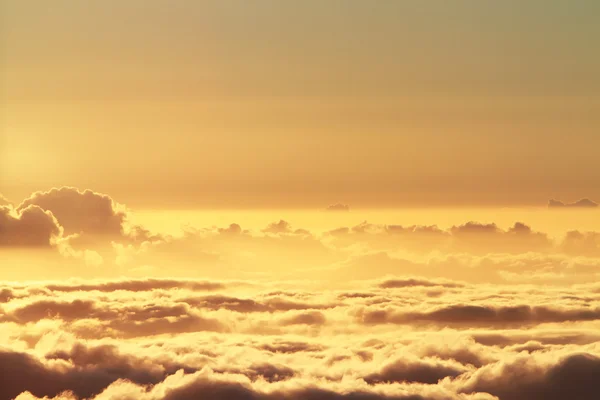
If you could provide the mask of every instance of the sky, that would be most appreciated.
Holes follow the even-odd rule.
[[[112,194],[127,203],[140,208],[318,208],[340,201],[366,208],[544,205],[548,198],[600,197],[597,149],[600,142],[600,54],[596,51],[600,30],[596,17],[600,9],[597,1],[457,2],[277,1],[179,1],[174,4],[161,0],[91,1],[58,0],[42,5],[35,1],[2,0],[2,50],[2,131],[0,175],[3,195],[20,200],[35,190],[71,185]]]
[[[53,0],[0,0],[0,400],[555,400],[600,398],[600,160],[600,32],[598,0],[415,1]]]

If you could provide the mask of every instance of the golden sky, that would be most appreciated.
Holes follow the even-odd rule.
[[[0,0],[0,400],[600,400],[600,50],[599,0],[455,1],[279,0]]]
[[[596,1],[504,1],[500,2],[332,1],[177,1],[174,6],[158,0],[90,1],[60,0],[49,2],[2,0],[2,120],[0,176],[3,195],[17,200],[36,190],[67,185],[92,188],[111,194],[131,205],[147,208],[323,207],[338,200],[360,207],[520,205],[544,204],[548,198],[600,197],[597,149],[600,144],[600,53],[596,51],[600,34],[597,18],[600,8]]]

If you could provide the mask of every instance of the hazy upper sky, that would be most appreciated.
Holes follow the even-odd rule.
[[[0,189],[5,196],[19,200],[34,190],[65,185],[94,188],[135,207],[320,207],[338,201],[366,207],[544,204],[550,196],[572,201],[582,197],[600,197],[600,23],[600,4],[597,0],[493,1],[264,1],[52,0],[0,0],[2,17],[0,171]]]

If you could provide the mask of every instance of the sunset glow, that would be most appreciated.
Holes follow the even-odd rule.
[[[591,400],[600,398],[600,67],[600,1],[471,1],[261,0],[257,1],[165,0],[0,0],[0,400]]]

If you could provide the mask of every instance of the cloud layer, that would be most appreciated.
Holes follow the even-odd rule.
[[[600,397],[597,381],[600,364],[600,232],[572,230],[557,238],[517,221],[506,230],[494,223],[470,221],[444,229],[434,226],[365,223],[334,227],[320,234],[280,219],[252,231],[235,222],[225,226],[187,227],[178,235],[168,235],[131,223],[131,212],[105,194],[65,187],[34,194],[17,206],[0,205],[0,270],[13,281],[0,281],[0,399],[89,400],[123,399],[160,400],[222,399],[357,400],[409,399],[414,400],[532,400]]]
[[[400,276],[382,281],[365,281],[334,290],[314,290],[310,282],[158,280],[154,279],[45,282],[1,285],[0,356],[0,398],[37,399],[191,399],[202,397],[229,399],[534,399],[594,398],[600,394],[595,380],[600,370],[600,286],[594,284],[541,290],[524,286],[478,285]]]

